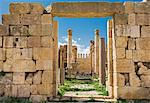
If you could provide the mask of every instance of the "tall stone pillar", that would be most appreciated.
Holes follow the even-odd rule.
[[[69,76],[70,78],[71,76],[71,66],[72,52],[72,30],[70,28],[68,31],[68,39],[67,52],[67,65]]]
[[[99,74],[99,30],[96,30],[95,33],[95,73],[98,74]]]
[[[63,46],[60,46],[60,84],[64,84],[65,76],[64,62],[63,57],[64,59],[63,54]]]
[[[106,83],[110,96],[111,95],[113,95],[113,88],[112,90],[113,82],[113,50],[112,52],[113,47],[112,42],[113,44],[112,40],[113,28],[112,22],[114,22],[112,20],[108,20],[107,23],[107,63],[108,67],[107,65],[108,69],[108,73],[107,71],[108,75],[107,73],[108,79],[107,85]]]
[[[94,68],[95,70],[94,65],[94,41],[92,39],[90,42],[90,64],[92,76],[94,76]]]
[[[105,39],[104,38],[100,38],[99,41],[99,79],[101,84],[104,85],[105,85],[106,80],[105,79],[106,73],[105,68],[106,62],[106,58],[105,45]]]

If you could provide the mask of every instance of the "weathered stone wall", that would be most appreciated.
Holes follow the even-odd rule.
[[[10,14],[6,14],[2,15],[2,25],[0,25],[0,61],[0,69],[1,73],[5,74],[0,79],[0,95],[2,96],[19,97],[31,98],[33,100],[38,101],[43,99],[44,101],[48,97],[54,96],[53,92],[53,88],[54,84],[53,75],[55,71],[53,69],[54,65],[53,48],[57,45],[54,41],[58,42],[57,41],[52,32],[52,18],[51,14],[46,14],[44,9],[40,4],[32,3],[13,3],[11,4],[10,5]]]
[[[47,13],[41,5],[34,3],[31,4],[27,3],[12,3],[10,6],[10,14],[4,14],[2,17],[2,25],[0,25],[0,69],[1,73],[0,86],[0,95],[2,96],[23,97],[30,98],[33,100],[45,99],[48,97],[55,96],[57,92],[57,82],[58,78],[56,73],[58,73],[57,66],[57,42],[57,22],[52,21],[52,16],[69,17],[96,17],[113,16],[112,38],[110,42],[112,41],[112,54],[113,59],[109,61],[111,61],[113,65],[109,72],[110,78],[113,77],[110,83],[110,87],[114,89],[112,89],[112,95],[114,98],[129,99],[150,99],[150,45],[149,47],[150,41],[150,2],[140,2],[132,3],[134,2],[118,3],[97,3],[56,3],[52,4],[52,15]],[[113,74],[111,74],[111,69]]]
[[[90,56],[86,54],[78,54],[77,62],[78,64],[76,72],[86,74],[91,74],[92,72],[90,58]]]
[[[113,59],[114,71],[113,69],[114,81],[113,79],[114,87],[114,95],[116,98],[129,99],[150,99],[150,45],[150,3],[146,2],[132,3],[134,2],[128,2],[124,3],[125,10],[123,14],[115,14],[114,17],[114,21],[115,27],[114,25],[115,31],[115,35],[113,36],[114,44],[113,53],[114,51]]]

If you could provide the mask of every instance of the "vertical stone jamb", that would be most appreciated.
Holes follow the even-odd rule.
[[[113,94],[112,93],[113,79],[113,58],[112,54],[113,56],[112,49],[112,22],[114,21],[110,20],[107,22],[107,58],[108,70],[107,74],[108,72],[107,76],[108,74],[108,80],[107,85],[106,83],[109,93],[109,95],[112,96]]]

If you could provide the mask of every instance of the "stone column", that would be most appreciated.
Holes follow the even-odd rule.
[[[99,30],[96,30],[95,33],[95,73],[98,74],[99,74]]]
[[[71,76],[71,69],[70,71],[71,67],[71,63],[72,53],[72,30],[70,28],[68,31],[68,39],[67,52],[67,65],[69,76],[70,78]]]
[[[65,76],[65,72],[63,58],[64,58],[63,55],[63,46],[60,46],[60,84],[64,84]]]
[[[106,63],[105,65],[106,61],[106,56],[105,52],[106,54],[105,49],[105,39],[104,38],[100,38],[99,41],[99,47],[100,45],[99,50],[99,75],[100,83],[103,85],[105,85],[105,75],[106,77],[105,72],[106,74],[105,70],[105,67]]]
[[[58,64],[58,22],[57,21],[53,21],[53,31],[54,41],[54,45],[53,50],[54,48],[53,53],[53,62],[54,66],[53,71],[53,77],[54,81],[52,82],[54,82],[53,95],[56,96],[58,91],[58,84],[60,83],[59,79],[60,80],[59,76],[60,77],[59,73]]]
[[[93,63],[94,58],[93,57],[93,45],[94,47],[93,42],[95,41],[91,40],[90,43],[90,61],[91,73],[93,77],[94,72]]]

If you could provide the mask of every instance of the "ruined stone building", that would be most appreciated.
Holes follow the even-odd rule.
[[[105,84],[105,64],[106,63],[105,58],[106,60],[105,53],[105,43],[104,38],[100,38],[99,36],[99,32],[100,31],[96,30],[95,35],[95,40],[91,40],[90,43],[90,54],[79,54],[79,52],[77,56],[77,46],[72,46],[71,41],[72,43],[72,30],[70,30],[72,29],[68,30],[68,43],[67,45],[60,45],[59,52],[58,58],[59,57],[59,68],[60,66],[61,65],[63,65],[63,68],[68,68],[67,65],[68,65],[68,61],[66,60],[70,60],[71,68],[70,67],[71,73],[71,75],[86,74],[91,74],[91,77],[93,74],[93,76],[101,74],[100,78],[103,78],[103,82],[104,82],[103,84]],[[68,45],[69,45],[73,48],[70,49],[71,51],[70,53],[69,51],[69,49]],[[99,68],[103,68],[103,71],[99,70]],[[98,67],[95,61],[98,61]],[[96,53],[98,53],[99,56],[97,56],[96,57]],[[72,56],[69,57],[69,56],[68,53]],[[94,44],[96,41],[97,45]],[[62,58],[63,59],[60,59],[61,56]],[[60,64],[60,63],[62,63],[64,64]],[[69,59],[67,58],[69,58],[71,58]],[[62,60],[61,62],[60,60],[61,60]],[[61,52],[63,53],[60,53]]]
[[[108,82],[106,83],[109,92],[109,96],[103,97],[92,97],[99,99],[105,98],[110,99],[150,99],[150,40],[150,4],[149,0],[144,2],[125,2],[123,3],[115,2],[60,2],[52,3],[50,8],[46,9],[37,3],[11,3],[9,8],[10,14],[6,14],[2,15],[2,23],[0,26],[0,71],[5,74],[0,80],[0,96],[13,97],[29,98],[33,101],[47,100],[49,98],[55,98],[57,95],[57,91],[60,77],[58,73],[58,22],[52,19],[57,16],[60,17],[87,17],[91,18],[96,17],[101,17],[112,16],[112,21],[108,21],[107,46]],[[101,65],[103,59],[101,59],[103,50],[98,46],[105,45],[98,41],[103,41],[98,38],[99,31],[97,30],[95,34],[97,35],[95,39],[95,54],[91,55],[96,60],[90,59],[93,71],[97,71],[101,77],[103,73],[102,71],[105,64]],[[71,58],[72,46],[68,45],[69,48],[67,52],[69,57],[68,60],[67,67],[70,68],[71,62]],[[101,84],[103,82],[101,78]],[[73,101],[74,97],[71,97]],[[101,43],[101,45],[97,44]]]

